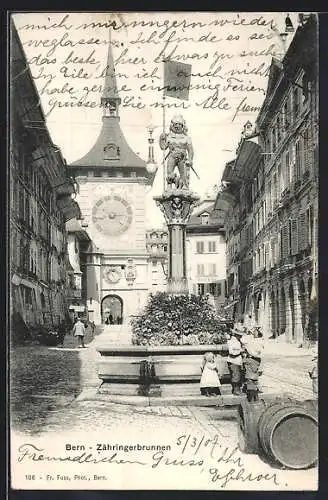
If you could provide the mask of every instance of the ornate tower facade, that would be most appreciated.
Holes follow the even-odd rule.
[[[118,94],[111,44],[109,43],[106,71],[101,101],[103,112],[101,131],[95,144],[87,154],[69,166],[70,174],[74,176],[79,186],[79,192],[76,200],[79,204],[83,219],[83,226],[92,241],[82,249],[81,258],[85,295],[89,318],[97,323],[128,323],[130,318],[143,306],[147,298],[149,285],[148,281],[146,244],[145,211],[146,187],[152,184],[155,174],[153,169],[149,169],[147,163],[134,153],[128,144],[120,127],[119,107],[121,100]]]

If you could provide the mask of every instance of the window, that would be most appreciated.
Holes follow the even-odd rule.
[[[275,244],[274,239],[271,239],[270,244],[270,267],[273,267],[275,263]]]
[[[264,246],[264,265],[265,269],[268,269],[269,265],[269,245],[267,242]]]
[[[198,295],[204,295],[205,293],[205,285],[203,284],[198,284],[197,289],[198,291]]]
[[[269,214],[271,211],[272,213],[272,202],[271,191],[272,189],[271,180],[269,180],[267,186],[267,205]]]
[[[102,177],[102,171],[100,170],[95,170],[94,173],[94,177]]]
[[[261,250],[259,247],[258,252],[258,270],[261,269]]]
[[[265,160],[267,160],[268,161],[270,157],[271,147],[270,141],[270,137],[268,134],[265,139],[265,151],[267,154],[265,156]]]
[[[207,225],[209,222],[209,214],[207,213],[203,213],[205,214],[201,214],[201,224],[203,225]]]
[[[200,241],[199,241],[197,242],[196,243],[196,252],[199,253],[204,253],[204,242]]]
[[[265,198],[262,204],[263,206],[263,222],[265,225],[266,221],[266,217],[267,215],[266,208],[266,201]]]
[[[313,209],[311,206],[307,209],[306,214],[306,223],[308,230],[307,229],[308,242],[307,240],[308,246],[312,247],[313,239]]]
[[[295,148],[295,176],[297,180],[301,177],[303,170],[303,156],[304,152],[303,147],[303,141],[301,137],[296,143]]]
[[[25,306],[32,306],[32,290],[30,288],[26,287],[24,287],[25,297]]]
[[[282,177],[282,170],[281,163],[279,163],[277,167],[277,194],[279,195],[281,194],[283,189],[282,184],[283,186]]]
[[[288,101],[286,100],[283,106],[283,117],[284,127],[284,131],[287,131],[289,127],[290,123],[289,112],[288,105]]]
[[[205,275],[205,271],[204,264],[197,264],[197,276],[203,276]]]
[[[209,286],[209,293],[214,296],[220,296],[222,292],[222,287],[221,283],[210,283]]]
[[[290,154],[288,150],[285,154],[285,167],[284,171],[285,177],[285,185],[287,186],[290,184],[291,180],[292,171],[290,159]]]
[[[281,121],[279,115],[277,118],[276,124],[277,122],[277,142],[279,145],[281,138]]]
[[[208,249],[209,253],[215,253],[216,251],[216,242],[214,241],[209,241],[208,245]]]
[[[275,172],[273,175],[272,192],[272,196],[273,204],[275,204],[277,200],[277,175]]]
[[[216,263],[209,263],[208,266],[208,271],[210,276],[215,276],[216,274]]]
[[[276,147],[276,129],[274,126],[272,129],[272,134],[271,138],[272,137],[271,141],[272,147],[272,151],[274,154]]]

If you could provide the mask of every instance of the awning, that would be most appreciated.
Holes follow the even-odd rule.
[[[254,172],[261,158],[261,154],[262,150],[258,142],[258,137],[253,138],[245,139],[241,144],[239,148],[232,175],[232,177],[237,176],[236,179],[242,180],[251,179]],[[251,167],[246,170],[246,165]]]

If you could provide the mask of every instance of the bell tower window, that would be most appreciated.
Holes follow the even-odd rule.
[[[118,116],[118,110],[117,99],[103,98],[102,99],[102,105],[104,109],[104,116],[108,117],[115,116],[115,117]]]

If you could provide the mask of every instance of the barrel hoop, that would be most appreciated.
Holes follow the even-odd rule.
[[[258,420],[263,410],[264,405],[262,401],[254,403],[250,403],[246,401],[242,401],[239,407],[238,424],[238,440],[240,449],[245,453],[257,453],[259,449],[259,443],[258,439],[257,428]]]

